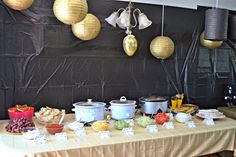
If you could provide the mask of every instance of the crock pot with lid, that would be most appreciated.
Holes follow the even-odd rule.
[[[88,99],[88,101],[86,102],[78,102],[73,104],[74,108],[71,110],[75,112],[75,115],[76,121],[89,122],[95,121],[98,120],[103,120],[104,118],[104,107],[106,104],[102,102],[92,102],[92,99]]]
[[[164,113],[167,112],[168,104],[168,97],[158,96],[152,96],[154,95],[147,97],[141,97],[139,100],[140,105],[141,107],[141,111],[142,113],[154,115],[160,112]]]
[[[109,108],[111,111],[111,117],[116,120],[121,120],[133,118],[135,116],[135,112],[136,102],[135,100],[127,100],[126,97],[123,96],[119,99],[121,100],[114,100],[110,101],[111,106]]]

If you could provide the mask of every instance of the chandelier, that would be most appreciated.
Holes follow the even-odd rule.
[[[128,35],[124,38],[123,43],[123,47],[125,51],[128,56],[132,56],[135,52],[137,50],[137,46],[138,44],[136,39],[134,35],[132,35],[132,29],[136,27],[138,24],[138,29],[140,30],[144,29],[148,27],[152,24],[152,21],[149,20],[145,14],[140,11],[140,9],[136,8],[134,8],[132,2],[131,4],[131,0],[129,0],[129,3],[127,7],[125,8],[121,8],[114,12],[107,18],[105,19],[108,23],[114,27],[115,27],[118,25],[121,29],[125,29],[126,31],[124,32]],[[134,21],[133,25],[132,22],[132,21]]]

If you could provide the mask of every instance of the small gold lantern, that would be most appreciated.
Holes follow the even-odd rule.
[[[215,41],[204,39],[204,32],[202,32],[200,36],[200,43],[204,46],[208,48],[215,48],[220,47],[223,43],[223,41]]]
[[[53,7],[53,11],[57,19],[62,22],[69,25],[77,23],[83,20],[86,16],[88,12],[88,5],[86,0],[55,0]]]
[[[129,34],[124,38],[123,43],[123,48],[125,52],[128,56],[133,56],[137,49],[138,45],[138,43],[134,35],[130,34]]]
[[[24,10],[30,7],[31,7],[32,3],[33,5],[33,0],[3,0],[4,3],[9,7],[15,10]]]
[[[165,36],[157,36],[157,37],[153,39],[150,45],[150,50],[152,55],[157,58],[160,59],[165,59],[169,57],[173,54],[174,50],[175,46],[174,48],[174,44],[173,42],[169,37]]]
[[[78,23],[72,25],[72,31],[74,35],[78,38],[82,40],[91,40],[97,37],[100,32],[101,28],[101,24],[98,18],[92,14],[88,13],[84,20]]]

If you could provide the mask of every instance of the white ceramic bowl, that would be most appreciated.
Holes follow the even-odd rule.
[[[70,123],[67,125],[69,129],[74,130],[82,128],[84,125],[84,124],[76,121],[71,123]]]
[[[190,114],[182,113],[177,113],[175,117],[176,120],[181,123],[184,123],[192,119],[192,116]]]

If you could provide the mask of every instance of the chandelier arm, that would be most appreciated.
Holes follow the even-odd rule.
[[[139,15],[141,13],[140,9],[136,8],[133,12],[133,17],[135,22],[133,26],[130,22],[130,27],[133,28],[135,28],[136,27],[138,22],[137,23],[137,19],[135,15],[135,14],[137,11]]]
[[[120,11],[124,11],[126,9],[124,8],[120,8],[115,12],[119,13]]]

